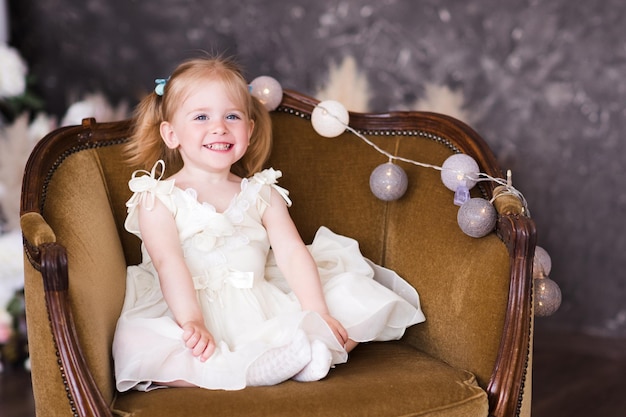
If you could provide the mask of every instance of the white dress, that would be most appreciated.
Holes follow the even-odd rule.
[[[311,340],[322,340],[332,352],[332,365],[346,362],[347,354],[323,319],[317,313],[302,310],[274,262],[266,231],[261,220],[265,208],[270,204],[271,187],[275,188],[288,200],[286,191],[275,184],[281,173],[270,168],[241,181],[241,190],[224,212],[219,214],[213,206],[198,201],[195,190],[176,188],[174,181],[156,178],[154,170],[135,172],[128,185],[134,194],[127,204],[126,230],[140,237],[137,208],[139,203],[151,205],[156,197],[170,210],[175,219],[186,262],[191,272],[207,327],[216,341],[216,351],[205,363],[195,358],[184,344],[181,327],[176,323],[162,295],[157,274],[142,244],[142,264],[128,267],[125,299],[114,337],[113,348],[117,389],[122,392],[130,389],[147,390],[174,380],[181,380],[210,389],[235,390],[245,388],[247,368],[267,350],[287,345],[301,328]],[[309,248],[318,266],[329,311],[346,329],[350,338],[358,342],[400,339],[408,326],[424,321],[416,290],[393,272],[375,265],[361,255],[356,241],[336,234],[322,226]]]

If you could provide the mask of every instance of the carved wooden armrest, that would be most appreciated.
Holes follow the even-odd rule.
[[[494,205],[499,214],[496,231],[501,240],[506,244],[509,253],[511,268],[511,277],[505,325],[494,371],[488,385],[490,416],[494,417],[519,415],[527,372],[530,347],[532,312],[532,261],[536,244],[536,230],[534,221],[524,214],[526,210],[518,198],[510,195],[505,195],[494,200]],[[493,194],[498,195],[500,191],[497,186]],[[511,398],[518,398],[513,402]]]
[[[30,262],[42,275],[46,305],[49,316],[49,321],[54,341],[59,366],[72,411],[75,416],[93,416],[112,417],[112,413],[98,389],[88,368],[78,341],[69,301],[69,291],[68,262],[66,250],[63,246],[57,243],[54,232],[39,213],[32,212],[23,214],[21,220],[26,254]]]

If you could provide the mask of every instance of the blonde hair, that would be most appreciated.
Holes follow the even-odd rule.
[[[232,172],[243,177],[249,176],[262,169],[268,158],[271,151],[271,121],[268,111],[258,99],[250,94],[248,85],[240,69],[232,59],[219,57],[213,58],[195,58],[181,63],[172,74],[166,84],[162,96],[153,92],[148,95],[137,105],[134,115],[134,129],[126,149],[129,161],[132,165],[147,169],[151,168],[158,159],[163,159],[168,167],[168,176],[176,172],[182,165],[182,160],[178,151],[167,147],[161,137],[160,130],[161,121],[170,121],[177,108],[185,99],[192,88],[201,82],[218,80],[223,83],[231,95],[233,101],[240,104],[247,117],[255,122],[247,152],[232,168]]]

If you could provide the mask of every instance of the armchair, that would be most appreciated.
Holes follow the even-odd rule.
[[[323,381],[308,383],[289,381],[275,386],[246,388],[240,391],[212,391],[196,388],[172,388],[120,394],[115,389],[111,352],[113,334],[124,297],[126,266],[140,262],[140,241],[124,230],[125,202],[131,195],[126,184],[135,168],[123,160],[122,149],[131,128],[130,120],[103,124],[87,118],[81,126],[65,127],[50,133],[34,149],[25,170],[21,206],[21,223],[24,239],[26,307],[36,414],[50,416],[339,416],[480,416],[509,417],[530,414],[530,398],[532,333],[531,270],[536,238],[534,223],[519,210],[519,204],[495,202],[499,214],[495,232],[476,240],[459,230],[452,192],[443,186],[437,171],[404,164],[410,187],[401,200],[385,202],[373,197],[368,184],[372,169],[387,160],[349,132],[332,139],[320,137],[311,126],[310,118],[317,101],[293,91],[285,91],[281,105],[272,113],[274,146],[269,165],[284,172],[280,185],[289,190],[294,203],[291,212],[305,242],[310,242],[321,224],[359,241],[365,257],[396,271],[418,289],[426,321],[409,329],[401,341],[361,344],[350,354],[349,363],[337,366]],[[396,112],[385,114],[350,114],[350,125],[389,152],[438,166],[450,155],[461,152],[471,155],[486,174],[503,177],[493,154],[481,137],[465,124],[444,115],[421,112]],[[490,199],[494,191],[492,184],[482,183],[471,192]]]

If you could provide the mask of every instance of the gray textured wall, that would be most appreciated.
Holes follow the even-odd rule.
[[[525,195],[539,230],[539,243],[551,254],[553,266],[551,277],[562,286],[563,306],[553,317],[539,319],[539,326],[570,329],[626,338],[626,241],[624,219],[626,208],[625,141],[626,109],[626,3],[622,0],[573,1],[569,0],[423,0],[315,0],[241,0],[117,0],[11,0],[13,41],[27,58],[50,111],[61,114],[68,104],[85,92],[102,91],[112,100],[135,99],[153,87],[153,78],[167,75],[179,60],[204,49],[238,56],[248,71],[249,79],[266,74],[279,79],[283,86],[311,94],[325,82],[330,64],[352,54],[365,72],[372,89],[372,110],[404,108],[422,95],[425,83],[445,84],[464,94],[473,125],[495,150],[504,168],[513,170],[515,184]]]

